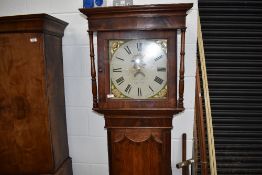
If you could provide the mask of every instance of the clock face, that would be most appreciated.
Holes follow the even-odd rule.
[[[111,80],[110,89],[111,95],[113,98],[134,99],[165,99],[167,96],[167,39],[140,39],[138,40],[110,40],[109,43],[110,75],[110,82]]]

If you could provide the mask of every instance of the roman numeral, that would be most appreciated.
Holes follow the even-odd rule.
[[[157,61],[161,59],[162,57],[163,59],[163,55],[161,55],[157,57],[153,60]]]
[[[127,45],[125,48],[124,48],[129,55],[131,54],[131,51]]]
[[[142,92],[141,88],[138,88],[138,96],[142,96]]]
[[[142,43],[137,43],[137,49],[140,53],[142,50]]]
[[[154,94],[154,91],[152,87],[150,85],[149,88]]]
[[[118,85],[120,85],[125,81],[123,77],[121,77],[116,80],[116,81]]]
[[[156,82],[161,85],[162,84],[164,80],[160,78],[157,76],[156,76],[154,80]]]
[[[129,84],[128,84],[125,90],[125,92],[129,94],[132,88],[133,87]]]
[[[113,72],[122,72],[122,68],[115,68],[114,67]]]
[[[157,70],[159,72],[166,72],[166,68],[164,67],[158,67]]]
[[[116,57],[116,59],[118,59],[122,61],[123,61],[125,60],[119,57]]]

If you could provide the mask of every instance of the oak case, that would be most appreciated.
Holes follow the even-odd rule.
[[[67,23],[45,14],[39,14],[35,15],[25,15],[0,18],[0,119],[0,174],[7,175],[31,174],[38,175],[72,175],[72,165],[68,150],[68,145],[66,125],[65,108],[62,51],[62,36]]]
[[[184,90],[184,76],[185,34],[186,28],[185,23],[186,11],[192,7],[192,4],[163,4],[161,5],[152,5],[117,7],[111,7],[88,9],[80,9],[81,12],[87,16],[89,26],[90,52],[93,102],[93,110],[103,114],[105,118],[105,126],[108,136],[109,172],[112,175],[171,175],[171,137],[172,121],[173,115],[178,113],[184,110],[183,100]],[[110,79],[108,41],[116,39],[167,39],[167,82],[168,94],[166,99],[123,99],[107,98],[110,93]],[[177,68],[177,31],[181,30],[181,46],[179,72]],[[97,44],[98,62],[96,71],[93,36],[96,31],[98,40]],[[98,73],[98,87],[97,84],[97,77],[96,73]],[[179,75],[179,82],[176,76]]]

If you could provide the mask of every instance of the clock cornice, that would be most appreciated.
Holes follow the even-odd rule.
[[[151,15],[155,13],[172,13],[177,14],[182,13],[180,14],[185,14],[185,12],[191,8],[192,8],[193,4],[191,3],[182,3],[180,4],[158,4],[142,5],[122,6],[101,7],[93,8],[81,8],[80,11],[85,14],[88,18],[96,17],[100,18],[104,15],[114,15],[118,14],[118,15],[131,13],[142,14],[151,14]]]
[[[88,9],[86,8],[78,9],[87,16],[89,27],[89,31],[97,32],[98,31],[107,31],[130,30],[163,30],[180,29],[186,27],[185,22],[185,18],[187,14],[186,11],[193,7],[193,3],[183,3],[181,4],[166,4],[144,5],[126,6],[104,7],[92,8]],[[118,25],[122,23],[126,25]],[[126,19],[128,16],[128,22]]]

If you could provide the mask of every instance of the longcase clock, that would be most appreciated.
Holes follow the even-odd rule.
[[[62,39],[67,23],[63,21],[46,14],[33,14],[29,15],[24,15],[4,17],[0,17],[0,158],[0,175],[72,175],[72,162],[69,156],[65,108],[63,67],[62,50]]]
[[[110,175],[171,175],[171,139],[172,119],[174,115],[184,110],[183,100],[184,90],[184,76],[185,34],[186,28],[185,23],[186,13],[192,6],[192,4],[164,4],[160,5],[152,5],[117,7],[108,7],[89,9],[80,9],[81,12],[87,16],[89,26],[90,52],[92,84],[93,104],[93,110],[105,115],[105,128],[107,128],[108,138],[109,167]],[[180,65],[177,65],[177,34],[180,30],[181,35]],[[97,71],[95,61],[93,35],[95,31],[97,34]]]

